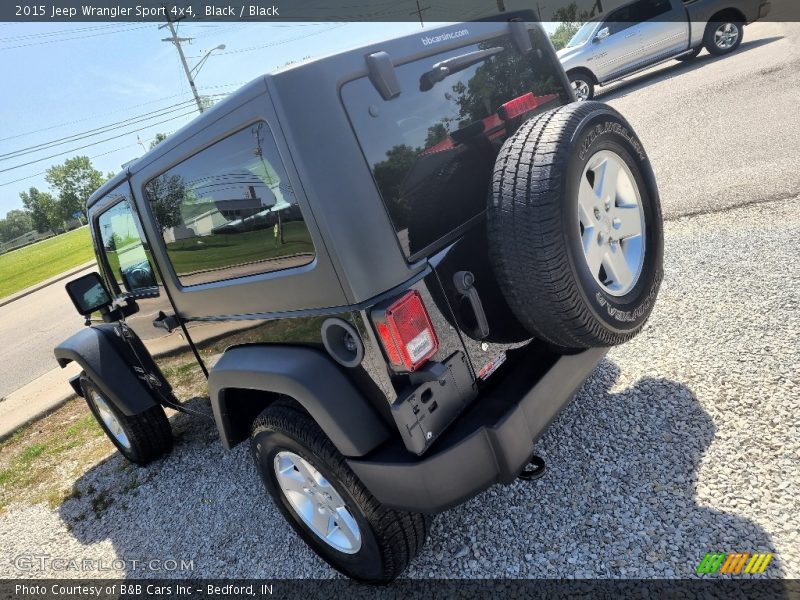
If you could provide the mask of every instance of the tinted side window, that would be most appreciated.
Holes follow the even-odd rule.
[[[671,10],[670,0],[642,0],[634,5],[636,19],[643,22],[663,15]]]
[[[171,263],[182,285],[188,286],[280,270],[306,265],[314,259],[315,251],[306,225],[287,177],[271,133],[265,122],[259,122],[209,147],[147,183],[145,192],[156,222],[161,231]]]
[[[638,18],[634,15],[633,5],[630,5],[613,12],[608,18],[604,26],[608,27],[610,36],[611,35],[621,32],[636,24],[634,21]]]
[[[138,219],[132,208],[129,200],[125,199],[109,208],[98,217],[97,225],[103,252],[112,277],[123,291],[135,293],[140,290],[155,288],[157,284],[155,273],[146,251],[145,245],[141,236]]]

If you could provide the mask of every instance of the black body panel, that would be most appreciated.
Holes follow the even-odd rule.
[[[302,405],[326,433],[343,456],[363,456],[389,438],[389,430],[358,390],[334,363],[323,353],[308,348],[274,345],[234,347],[225,353],[211,372],[209,378],[209,389],[213,411],[224,445],[229,448],[238,441],[230,435],[227,403],[225,397],[225,389],[238,389],[259,390],[291,397]]]

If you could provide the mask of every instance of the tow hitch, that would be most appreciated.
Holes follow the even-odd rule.
[[[525,481],[533,481],[542,477],[546,471],[546,466],[545,462],[541,457],[533,456],[528,464],[518,476],[518,479]]]

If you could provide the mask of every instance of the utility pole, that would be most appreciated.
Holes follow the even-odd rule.
[[[167,24],[159,26],[159,30],[168,27],[173,37],[168,38],[163,38],[162,41],[166,42],[170,42],[174,44],[177,50],[184,70],[198,108],[199,112],[203,113],[203,106],[190,70],[187,63],[181,44],[181,42],[190,42],[193,38],[182,38],[178,36],[172,20],[167,14]]]
[[[417,14],[421,25],[424,29],[423,12],[430,9],[430,6],[425,7],[421,7],[419,0],[416,1],[417,10],[408,14],[412,15]]]

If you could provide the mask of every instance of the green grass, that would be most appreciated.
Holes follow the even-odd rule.
[[[284,242],[276,247],[272,228],[243,233],[233,233],[186,239],[167,244],[168,254],[177,273],[185,274],[296,254],[313,254],[314,249],[304,222],[291,222],[284,225]]]
[[[70,494],[71,479],[59,471],[67,471],[81,474],[102,456],[107,455],[110,447],[102,431],[92,415],[86,413],[85,403],[74,401],[63,408],[42,420],[23,428],[6,441],[0,443],[0,513],[11,502],[34,503],[44,501],[57,505]]]
[[[5,297],[91,260],[94,256],[88,226],[0,255],[0,298]]]

